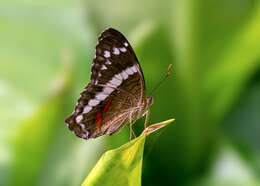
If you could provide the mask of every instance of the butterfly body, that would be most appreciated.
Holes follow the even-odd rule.
[[[91,75],[91,80],[82,93],[77,103],[74,111],[65,121],[67,124],[69,129],[73,131],[77,137],[86,139],[93,138],[106,134],[112,135],[118,131],[127,123],[132,123],[144,115],[153,102],[153,98],[145,96],[145,86],[144,77],[141,68],[133,50],[126,38],[119,32],[114,29],[110,28],[102,33],[97,44],[95,57],[92,62]]]

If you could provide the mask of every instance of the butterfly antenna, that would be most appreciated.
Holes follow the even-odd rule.
[[[161,84],[171,73],[171,71],[170,71],[173,65],[171,64],[169,64],[169,65],[166,72],[160,79],[154,87],[151,92],[150,94],[151,96],[154,92]]]

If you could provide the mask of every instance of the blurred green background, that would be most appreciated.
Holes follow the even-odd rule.
[[[155,92],[153,105],[151,111],[151,123],[157,122],[176,117],[176,122],[163,131],[153,144],[146,144],[142,180],[142,185],[156,186],[154,185],[202,186],[237,185],[241,186],[260,185],[260,0],[199,0],[131,1],[111,0],[99,1],[83,0],[79,1],[67,0],[48,0],[44,1],[20,0],[0,0],[0,185],[7,186],[72,186],[80,185],[103,152],[121,145],[128,141],[129,132],[126,126],[120,133],[110,137],[105,136],[94,140],[85,141],[76,137],[67,129],[64,120],[73,110],[80,93],[89,81],[91,62],[98,36],[106,27],[113,27],[124,33],[133,47],[143,69],[148,93],[165,71],[169,63],[174,64],[174,72]],[[135,131],[143,130],[143,119],[135,123]]]

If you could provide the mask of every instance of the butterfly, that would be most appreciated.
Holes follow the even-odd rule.
[[[76,136],[85,139],[95,138],[105,134],[111,135],[119,131],[125,124],[130,123],[130,129],[133,123],[138,119],[149,113],[149,108],[153,103],[153,97],[151,96],[146,97],[144,76],[141,67],[135,54],[130,44],[124,36],[118,31],[112,28],[109,28],[103,31],[98,39],[98,43],[96,47],[95,55],[92,61],[91,74],[91,79],[89,84],[85,88],[77,102],[74,112],[65,120],[69,129],[74,132]],[[145,121],[148,122],[148,116]],[[130,136],[132,134],[130,130]]]

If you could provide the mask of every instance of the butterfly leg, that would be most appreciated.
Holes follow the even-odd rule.
[[[132,127],[132,126],[134,122],[133,121],[133,116],[132,118],[133,113],[133,109],[132,111],[131,109],[129,117],[130,129],[130,133],[129,137],[131,141],[132,137],[132,133],[134,136],[135,139],[136,137],[136,136]],[[132,99],[129,95],[129,97],[131,106],[131,108],[133,104]]]
[[[132,126],[132,120],[130,118],[130,128],[129,141],[132,139],[132,135],[133,131]]]
[[[130,135],[129,140],[133,139],[132,138],[132,134],[133,135],[135,139],[136,137],[136,136],[132,127],[134,122],[133,121],[131,115],[132,117],[132,112],[130,115],[130,123],[129,121],[130,125]]]
[[[149,121],[150,113],[150,109],[148,109],[145,115],[146,115],[144,126],[144,128],[145,130],[147,126]]]

